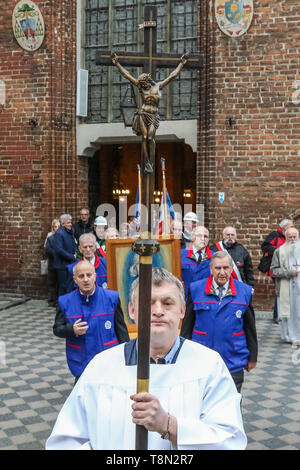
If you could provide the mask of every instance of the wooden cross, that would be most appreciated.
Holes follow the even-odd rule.
[[[152,258],[153,254],[159,251],[159,243],[151,240],[151,228],[150,217],[151,205],[153,201],[154,179],[154,166],[150,172],[145,170],[145,161],[142,150],[142,159],[141,163],[142,173],[142,192],[141,196],[142,204],[147,210],[147,220],[148,234],[141,234],[141,238],[134,243],[132,247],[133,251],[139,254],[139,294],[138,317],[138,346],[137,369],[137,392],[147,392],[149,388],[149,361],[150,339],[151,298],[152,282]],[[117,51],[119,65],[141,67],[143,67],[143,72],[151,75],[155,80],[155,72],[157,67],[172,68],[180,62],[187,68],[192,69],[200,69],[203,65],[203,57],[200,55],[189,55],[187,63],[182,61],[182,55],[174,54],[158,54],[156,49],[157,39],[156,29],[157,19],[157,10],[155,6],[145,6],[145,22],[139,27],[144,30],[144,51],[140,53],[136,52],[121,52]],[[148,435],[145,426],[136,425],[136,450],[146,450],[148,445]],[[112,51],[96,51],[96,65],[103,65],[114,66],[112,59]],[[155,157],[152,163],[155,166]],[[177,74],[180,70],[177,66]]]
[[[128,66],[143,67],[143,73],[149,73],[155,80],[155,74],[156,68],[173,68],[180,60],[182,54],[166,53],[157,53],[157,8],[154,6],[145,6],[145,20],[143,24],[139,25],[139,29],[144,29],[144,52],[124,52],[116,51],[118,55],[121,65]],[[96,65],[103,65],[112,66],[111,55],[112,51],[104,50],[98,50],[96,53]],[[188,69],[198,69],[203,68],[204,60],[202,55],[193,54],[189,56],[188,62],[184,67]]]

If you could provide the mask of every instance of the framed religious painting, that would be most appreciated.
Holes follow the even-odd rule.
[[[131,250],[132,244],[137,239],[129,238],[120,238],[118,239],[106,239],[106,246],[107,272],[107,283],[109,289],[117,290],[119,294],[121,305],[130,336],[133,337],[137,334],[137,328],[133,321],[129,318],[128,309],[128,305],[131,286],[133,282],[139,275],[139,256]],[[163,237],[155,238],[160,244],[160,251],[152,256],[153,267],[162,267],[171,272],[181,280],[180,243],[180,239],[171,236],[167,238]]]

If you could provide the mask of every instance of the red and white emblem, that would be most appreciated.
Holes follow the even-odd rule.
[[[245,34],[251,24],[253,16],[253,0],[215,0],[215,12],[216,18],[218,25],[222,32],[228,36],[233,37],[237,37],[241,36]]]

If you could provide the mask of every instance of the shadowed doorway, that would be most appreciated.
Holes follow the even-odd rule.
[[[95,153],[94,157],[89,159],[89,205],[92,215],[96,215],[97,207],[101,204],[113,204],[118,219],[119,204],[120,198],[127,197],[127,208],[135,204],[138,178],[138,165],[140,161],[140,143],[121,143],[114,145],[110,144],[104,145]],[[183,210],[184,204],[190,204],[195,208],[196,192],[196,153],[182,141],[176,142],[157,142],[156,149],[155,184],[156,199],[155,203],[160,204],[160,194],[162,187],[161,157],[165,158],[166,170],[166,184],[172,203],[180,204]]]

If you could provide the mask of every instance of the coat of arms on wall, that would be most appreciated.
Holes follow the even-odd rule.
[[[222,32],[231,37],[238,37],[244,34],[248,29],[252,21],[253,15],[253,0],[215,0],[215,13],[217,22]]]
[[[45,33],[45,29],[43,17],[38,7],[30,0],[22,0],[14,8],[12,19],[14,35],[17,41],[22,48],[28,51],[33,51],[39,48],[43,41]]]

